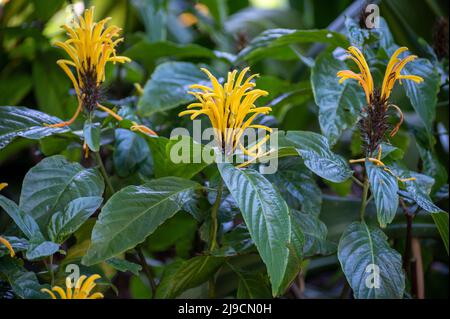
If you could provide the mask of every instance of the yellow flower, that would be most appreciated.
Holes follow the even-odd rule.
[[[403,115],[399,107],[388,102],[394,86],[397,81],[410,80],[419,83],[424,81],[422,77],[415,75],[402,75],[401,72],[406,64],[418,58],[414,55],[407,56],[402,59],[398,57],[409,48],[401,47],[397,49],[391,57],[386,68],[381,90],[376,90],[369,66],[361,51],[357,48],[352,46],[348,48],[349,58],[355,62],[360,72],[359,74],[349,70],[342,70],[337,73],[339,78],[339,83],[343,83],[346,79],[353,79],[357,81],[364,90],[367,104],[367,107],[362,109],[362,118],[360,122],[361,131],[364,136],[364,140],[367,145],[368,153],[367,159],[372,162],[388,171],[392,173],[384,164],[381,160],[382,151],[381,142],[388,126],[387,121],[387,112],[389,108],[394,108],[399,115],[400,120],[390,133],[391,138],[397,133],[403,121]],[[366,159],[361,159],[351,160],[350,163],[363,163]],[[377,159],[371,156],[376,149],[378,149],[378,154]],[[410,179],[401,179],[397,177],[400,181],[414,180],[414,178]]]
[[[8,183],[0,183],[0,191],[8,186]]]
[[[4,238],[0,236],[0,243],[1,243],[7,247],[7,248],[10,252],[10,256],[13,257],[15,256],[15,253],[13,248],[9,242],[9,241]]]
[[[69,277],[66,278],[66,290],[58,286],[53,286],[51,290],[45,288],[40,290],[47,293],[54,299],[58,299],[56,293],[59,295],[59,299],[101,299],[104,297],[102,293],[98,292],[91,294],[92,289],[94,289],[96,285],[94,281],[102,277],[96,273],[88,278],[84,275],[79,278],[76,283],[74,288]]]
[[[250,148],[246,149],[240,141],[241,138],[247,128],[263,129],[269,132],[273,131],[269,127],[262,125],[252,124],[255,118],[260,114],[268,114],[271,110],[270,106],[256,107],[254,103],[260,97],[268,95],[268,92],[260,89],[254,89],[255,83],[251,80],[259,75],[257,74],[251,75],[244,82],[244,78],[249,69],[247,66],[237,77],[237,70],[228,73],[228,77],[226,83],[222,86],[217,79],[206,69],[201,69],[211,80],[212,88],[204,85],[198,84],[191,85],[190,88],[197,90],[188,92],[196,97],[199,101],[189,105],[186,111],[181,112],[178,116],[191,115],[191,121],[203,114],[209,117],[212,127],[215,129],[216,141],[222,150],[228,155],[233,154],[237,147],[239,146],[243,153],[250,156],[258,156],[261,145],[269,139],[269,135],[267,135]]]
[[[132,61],[127,57],[121,56],[117,56],[115,47],[124,39],[122,38],[114,39],[119,36],[120,28],[113,25],[105,28],[106,23],[111,19],[109,17],[98,22],[93,22],[94,7],[85,10],[84,17],[80,16],[78,21],[74,21],[74,27],[67,25],[62,25],[70,38],[63,42],[59,41],[54,44],[63,49],[71,59],[61,59],[56,62],[63,70],[71,80],[78,98],[78,107],[76,113],[69,121],[56,124],[50,126],[57,127],[66,126],[72,124],[84,107],[91,111],[96,107],[104,108],[99,103],[101,85],[105,80],[105,67],[108,62],[117,63],[123,63]]]
[[[399,47],[391,57],[386,69],[379,99],[382,104],[386,103],[389,98],[396,81],[407,80],[411,80],[417,83],[423,82],[423,78],[415,75],[401,75],[400,72],[402,71],[406,64],[418,58],[414,54],[401,59],[398,58],[400,54],[408,50],[406,47]],[[372,105],[377,97],[375,93],[373,80],[370,69],[363,55],[359,49],[353,46],[348,48],[349,58],[355,62],[361,73],[356,73],[349,70],[343,70],[338,72],[337,75],[340,78],[338,83],[342,83],[348,79],[352,79],[357,80],[362,87],[365,93],[368,105]]]

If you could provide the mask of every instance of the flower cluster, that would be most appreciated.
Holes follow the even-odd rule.
[[[91,294],[91,291],[95,288],[96,284],[95,281],[101,277],[97,273],[88,277],[84,275],[78,278],[74,286],[71,282],[70,276],[66,278],[66,291],[61,287],[57,286],[53,286],[51,290],[47,289],[48,288],[41,289],[41,291],[49,294],[52,299],[58,299],[56,295],[59,295],[59,299],[101,299],[104,297],[102,293],[98,292]]]
[[[189,105],[186,111],[181,112],[178,116],[191,115],[191,121],[200,115],[207,115],[215,132],[215,136],[217,144],[225,154],[230,155],[239,147],[244,154],[255,157],[259,155],[261,145],[269,139],[269,135],[267,135],[255,144],[248,148],[242,144],[241,139],[246,129],[250,128],[257,129],[262,129],[271,133],[272,129],[266,126],[253,123],[256,117],[261,114],[268,114],[271,110],[269,106],[256,107],[255,102],[260,97],[268,95],[267,91],[255,89],[255,83],[251,81],[259,74],[252,75],[244,80],[245,76],[249,70],[248,66],[238,74],[237,70],[228,73],[227,82],[223,85],[220,84],[217,78],[206,69],[201,69],[208,76],[211,81],[212,87],[199,84],[190,85],[190,89],[197,90],[188,92],[195,96],[198,101]]]

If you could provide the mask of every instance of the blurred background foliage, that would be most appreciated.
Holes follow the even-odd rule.
[[[111,103],[134,107],[138,88],[145,85],[157,66],[166,61],[184,61],[209,65],[220,73],[226,72],[231,66],[240,67],[249,64],[253,72],[263,75],[257,81],[258,87],[269,90],[271,95],[262,102],[274,105],[272,116],[267,119],[283,130],[308,130],[319,132],[318,111],[311,89],[309,63],[325,48],[318,43],[296,44],[293,50],[274,50],[265,56],[244,61],[235,58],[258,35],[265,30],[276,28],[303,29],[327,29],[345,33],[345,16],[359,21],[362,7],[367,1],[333,0],[103,0],[82,1],[51,0],[0,0],[0,105],[27,106],[67,120],[73,113],[77,104],[70,82],[55,62],[65,54],[53,46],[54,41],[66,38],[60,25],[70,21],[74,10],[77,14],[93,4],[96,8],[96,19],[112,16],[112,23],[123,28],[124,41],[118,51],[134,60],[130,64],[110,66],[108,70],[106,96]],[[407,46],[415,55],[428,56],[424,42],[430,45],[448,72],[448,0],[393,0],[374,2],[380,4],[380,12],[389,26],[396,43]],[[0,181],[8,181],[10,187],[5,190],[10,198],[17,199],[25,173],[46,155],[62,153],[71,160],[82,161],[81,147],[74,147],[53,137],[39,141],[18,139],[0,151]],[[195,221],[189,214],[178,214],[151,235],[146,250],[155,257],[154,266],[175,255],[182,258],[188,256],[198,240]],[[351,184],[320,183],[324,195],[321,218],[328,226],[330,239],[338,239],[349,220],[354,220],[359,206],[358,199],[351,196]],[[339,295],[342,278],[335,255],[311,259],[306,276],[308,297],[335,297]],[[422,252],[426,267],[427,297],[448,297],[448,258],[444,250],[432,240],[425,240]],[[440,186],[448,183],[444,167],[448,166],[448,73],[446,84],[441,86],[436,109],[436,122],[434,126],[435,148],[442,179]],[[188,120],[177,118],[178,108],[159,112],[130,113],[151,123],[151,128],[167,137],[173,127],[190,125]],[[408,167],[422,166],[416,137],[403,129],[393,142],[403,149]],[[149,289],[139,277],[122,275],[116,278],[114,284],[128,289],[119,289],[121,297],[146,298]],[[139,163],[129,162],[123,171],[117,170],[116,183],[124,185],[132,183],[138,166],[140,173],[148,172],[149,165],[141,165],[144,161],[142,157]],[[344,134],[335,150],[349,158],[358,151],[351,134]],[[229,273],[223,272],[218,279],[218,295],[226,295],[234,287]],[[409,113],[414,113],[405,96],[399,96],[399,105]],[[448,211],[448,184],[443,196],[446,200],[441,206]],[[188,292],[193,296],[200,295],[201,287]],[[253,259],[249,258],[242,262],[255,268]],[[395,247],[402,247],[402,239],[397,239]],[[104,152],[107,156],[113,150],[105,146]],[[399,228],[392,227],[389,231],[395,233]],[[120,112],[128,112],[124,106]]]

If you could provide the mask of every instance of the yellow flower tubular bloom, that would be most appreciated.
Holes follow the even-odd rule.
[[[112,18],[108,17],[98,22],[94,22],[93,18],[94,12],[94,6],[84,11],[84,16],[79,16],[78,21],[74,21],[74,26],[63,25],[69,38],[65,42],[58,41],[54,44],[63,49],[71,59],[59,59],[57,63],[67,75],[72,82],[78,98],[78,108],[74,115],[69,121],[51,125],[54,127],[60,127],[69,125],[74,122],[81,111],[83,107],[91,108],[95,107],[98,102],[100,85],[105,81],[105,67],[108,62],[117,63],[123,63],[132,61],[127,57],[121,56],[117,56],[115,48],[124,38],[117,38],[121,29],[113,25],[106,28],[106,23]]]
[[[0,191],[8,186],[8,183],[3,183],[5,182],[1,183],[0,184]]]
[[[202,114],[208,116],[212,126],[215,130],[216,136],[216,140],[221,149],[228,155],[232,155],[238,146],[244,154],[255,157],[260,155],[261,146],[269,139],[269,135],[267,135],[250,148],[245,148],[240,141],[241,138],[247,128],[262,129],[268,132],[272,132],[272,128],[262,125],[252,123],[259,114],[268,114],[272,109],[267,106],[259,107],[255,106],[256,100],[260,97],[268,95],[267,91],[255,89],[255,83],[251,81],[259,74],[250,75],[245,81],[245,76],[249,70],[248,66],[242,70],[239,75],[237,70],[228,73],[227,81],[222,86],[217,79],[211,72],[204,68],[200,69],[209,77],[213,88],[199,84],[190,85],[190,89],[197,90],[188,92],[196,97],[198,101],[189,105],[185,111],[179,113],[179,116],[190,115],[191,121]]]
[[[72,285],[70,277],[66,277],[66,291],[61,287],[57,286],[53,286],[51,290],[45,288],[40,291],[47,293],[54,299],[101,299],[104,297],[102,293],[98,292],[91,294],[91,291],[95,288],[96,284],[95,281],[102,276],[95,274],[88,277],[84,275],[80,277],[74,285]]]
[[[0,243],[1,243],[5,246],[6,246],[10,253],[10,256],[13,257],[15,256],[15,253],[13,248],[9,241],[3,237],[0,236]]]
[[[406,64],[416,59],[418,57],[414,55],[407,56],[401,60],[398,56],[409,49],[405,47],[399,47],[391,57],[386,69],[384,78],[381,89],[381,101],[386,102],[389,98],[396,81],[407,80],[411,80],[417,83],[423,82],[423,78],[416,75],[401,75],[401,72]],[[373,104],[374,94],[374,84],[370,69],[364,56],[358,48],[352,46],[348,48],[348,57],[354,61],[360,70],[360,74],[349,70],[343,70],[338,72],[337,75],[340,78],[338,83],[342,83],[348,79],[352,79],[357,80],[362,87],[365,93],[368,105]]]

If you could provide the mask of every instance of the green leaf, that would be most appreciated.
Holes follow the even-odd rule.
[[[252,40],[247,47],[246,47],[239,53],[238,58],[254,62],[263,58],[295,59],[296,57],[295,53],[286,47],[291,45],[303,43],[313,43],[318,42],[327,43],[335,47],[339,46],[344,48],[348,47],[348,42],[342,34],[325,30],[304,30],[282,29],[270,29],[263,32]]]
[[[100,206],[103,200],[103,197],[82,197],[73,200],[67,204],[63,211],[58,211],[52,215],[48,227],[48,233],[51,240],[61,244],[85,222]]]
[[[166,220],[171,217],[182,208],[183,204],[190,198],[190,191],[200,186],[197,183],[176,177],[170,177],[153,180],[141,186],[128,186],[114,194],[103,207],[98,220],[94,227],[91,239],[92,243],[82,262],[86,265],[92,265],[113,257],[130,249],[144,241],[146,237],[152,233]]]
[[[155,70],[151,78],[146,84],[144,88],[144,92],[138,103],[138,107],[139,111],[142,115],[147,116],[155,112],[165,111],[193,101],[195,97],[187,93],[190,85],[195,84],[209,85],[209,81],[206,75],[195,65],[191,63],[181,62],[167,62],[159,65]]]
[[[190,137],[184,136],[179,139],[175,138],[169,139],[162,137],[147,139],[148,144],[152,152],[154,167],[155,177],[175,176],[190,179],[205,168],[209,164],[203,161],[202,153],[206,154],[211,149],[193,141]]]
[[[0,196],[0,205],[8,215],[12,218],[15,223],[23,233],[29,240],[43,241],[44,238],[40,230],[38,225],[34,219],[19,208],[16,203],[1,195]]]
[[[320,189],[317,185],[311,172],[302,162],[298,157],[292,157],[290,158],[286,158],[279,161],[278,168],[276,173],[267,175],[267,178],[277,186],[284,198],[290,207],[318,216],[321,210],[322,194]]]
[[[259,272],[255,273],[256,272],[242,271],[237,272],[239,279],[236,298],[241,299],[270,299],[271,297],[270,287],[268,284],[267,276]]]
[[[355,222],[350,224],[342,236],[338,246],[338,258],[340,262],[344,273],[352,289],[356,299],[399,299],[403,297],[405,286],[405,277],[402,268],[402,262],[401,255],[389,246],[386,235],[380,229],[374,228],[369,228],[365,223]]]
[[[369,39],[371,34],[369,30],[369,29],[364,28],[364,29],[359,26],[354,19],[350,18],[351,17],[346,17],[345,22],[345,26],[347,33],[347,37],[351,45],[354,46],[359,47],[363,47],[364,43]]]
[[[114,258],[113,258],[106,260],[106,263],[111,266],[115,269],[122,272],[126,272],[128,271],[134,274],[134,275],[139,276],[139,272],[142,270],[142,266],[138,264],[130,262],[124,259]]]
[[[134,60],[142,62],[144,65],[149,66],[156,62],[159,58],[163,57],[178,58],[182,59],[195,57],[196,58],[217,58],[213,51],[209,49],[196,44],[179,44],[167,41],[153,42],[145,39],[138,42],[125,51],[124,55]]]
[[[295,210],[291,210],[291,219],[293,227],[297,227],[302,231],[304,238],[303,251],[302,255],[309,257],[317,255],[328,255],[334,253],[336,248],[334,243],[327,241],[327,233],[328,233],[326,225],[318,219],[318,217],[312,214],[304,213]]]
[[[151,155],[149,147],[145,139],[132,131],[119,128],[115,130],[115,150],[113,156],[114,165],[117,173],[119,176],[124,177],[128,176],[137,171],[140,166],[144,164],[147,160],[151,160]]]
[[[241,211],[248,229],[262,259],[266,265],[272,285],[272,293],[275,295],[278,291],[285,273],[287,265],[289,252],[288,247],[290,242],[291,226],[289,215],[289,209],[286,203],[279,193],[272,185],[269,181],[257,172],[250,169],[242,170],[238,169],[227,163],[218,164],[220,173],[231,194],[238,205]]]
[[[0,259],[0,273],[4,275],[11,286],[15,294],[21,298],[28,299],[47,299],[50,297],[48,295],[40,291],[41,288],[45,288],[40,285],[35,273],[27,270],[21,265],[20,265],[18,260],[6,256],[1,258]]]
[[[338,79],[336,75],[338,71],[349,69],[343,61],[337,60],[330,52],[323,52],[317,59],[314,67],[311,72],[311,81],[315,102],[319,108],[319,122],[322,132],[328,139],[331,145],[336,143],[344,130],[351,128],[356,124],[361,107],[364,105],[364,94],[362,89],[353,81],[348,80],[339,85]]]
[[[156,298],[163,299],[168,299],[177,297],[183,292],[188,289],[196,287],[205,282],[216,273],[219,268],[223,265],[225,258],[209,256],[198,256],[185,261],[176,262],[166,268],[156,292]]]
[[[438,213],[433,213],[432,216],[435,223],[437,227],[442,239],[448,255],[449,251],[449,217],[448,213],[444,212],[440,212]]]
[[[296,148],[297,152],[303,159],[306,166],[316,174],[323,178],[336,183],[344,182],[346,180],[351,177],[352,173],[346,161],[341,157],[333,153],[330,149],[327,139],[319,134],[305,131],[289,131],[286,135],[286,141]]]
[[[60,246],[56,243],[49,241],[42,240],[36,242],[30,241],[30,243],[28,249],[26,253],[26,258],[29,260],[36,260],[44,258],[52,255],[58,251]]]
[[[13,140],[18,137],[22,137],[35,140],[54,134],[63,133],[69,131],[69,128],[53,128],[44,126],[44,124],[54,124],[62,121],[58,118],[54,117],[39,111],[30,109],[25,107],[0,106],[0,149],[4,148],[7,145]]]
[[[371,161],[366,160],[365,166],[369,181],[371,190],[375,203],[377,211],[377,218],[381,227],[384,228],[394,220],[398,207],[399,197],[397,192],[399,191],[397,178],[389,172],[385,171],[384,167],[376,166]]]
[[[90,121],[86,121],[84,125],[84,129],[83,129],[85,141],[92,152],[98,152],[100,149],[100,136],[101,132],[100,123],[91,123]]]
[[[431,62],[425,59],[418,59],[406,65],[404,69],[404,74],[421,76],[425,81],[419,84],[418,84],[413,81],[404,81],[403,83],[407,95],[414,109],[417,113],[424,124],[428,132],[431,133],[433,128],[432,125],[435,118],[435,114],[437,101],[437,95],[439,91],[440,83],[440,77],[435,67],[431,63]]]
[[[226,257],[231,256],[235,256],[247,253],[254,249],[254,244],[247,227],[242,224],[237,226],[232,230],[224,234],[222,240],[221,247],[213,251],[212,254],[215,256],[221,256]]]
[[[88,197],[92,196],[101,197],[104,190],[104,184],[103,179],[100,174],[96,169],[84,169],[80,164],[68,162],[63,156],[58,155],[46,158],[29,170],[24,179],[22,189],[19,208],[34,218],[41,227],[46,227],[51,215],[59,211],[63,211],[67,204],[73,200],[80,197]]]
[[[430,213],[438,213],[442,212],[442,209],[435,205],[431,199],[429,195],[430,189],[425,189],[423,185],[416,180],[413,181],[409,181],[405,182],[408,194],[421,208]]]

